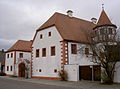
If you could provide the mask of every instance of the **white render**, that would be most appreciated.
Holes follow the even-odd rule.
[[[5,73],[8,75],[13,75],[14,74],[14,57],[15,53],[14,55],[15,52],[13,51],[11,52],[6,53],[5,58]],[[13,71],[10,71],[10,66],[12,66],[12,69]],[[11,59],[11,53],[13,53],[13,57]],[[9,71],[7,71],[7,66],[9,66]],[[7,56],[9,53],[9,58],[7,58]]]
[[[95,65],[92,61],[90,56],[87,57],[84,52],[86,52],[83,50],[87,47],[89,47],[89,46],[85,44],[77,43],[68,42],[68,53],[69,57],[68,55],[69,59],[69,64],[76,64],[82,66],[89,65],[89,66],[91,65]],[[77,54],[71,54],[71,44],[76,44],[77,46]]]
[[[60,41],[62,41],[63,40],[56,28],[57,27],[53,26],[42,30],[38,32],[37,33],[35,38],[33,42],[32,49],[33,47],[32,51],[33,55],[32,60],[32,76],[35,77],[59,77],[58,74],[59,73],[54,73],[54,69],[58,69],[56,70],[59,71],[61,70],[61,48]],[[71,44],[77,44],[77,50],[79,50],[82,46],[83,47],[80,51],[84,52],[84,49],[87,45],[79,43],[69,42],[68,43],[68,48],[65,49],[68,49],[68,55],[65,56],[68,56],[68,64],[65,65],[64,68],[65,66],[65,71],[69,72],[68,73],[68,80],[71,81],[79,81],[79,66],[86,66],[84,65],[88,66],[95,65],[90,59],[91,59],[90,57],[86,57],[86,56],[83,52],[82,54],[78,51],[79,52],[76,54],[71,54]],[[50,53],[50,48],[51,46],[55,46],[56,48],[56,54],[55,56],[51,56]],[[42,48],[46,48],[46,57],[42,57]],[[39,49],[40,53],[38,58],[36,58],[36,49]],[[50,37],[48,37],[48,32],[51,32],[52,36]],[[44,35],[43,36],[42,40],[41,38],[40,40],[40,34]],[[40,69],[43,71],[39,72],[39,70]]]
[[[16,66],[15,71],[15,75],[19,76],[18,75],[18,67],[20,63],[24,62],[26,66],[30,67],[29,68],[28,78],[29,76],[29,79],[31,75],[30,70],[31,70],[30,63],[28,65],[28,62],[27,64],[25,60],[29,60],[29,62],[31,62],[31,53],[29,52],[24,52],[16,51],[16,61],[15,68]],[[19,53],[23,53],[23,58],[19,58]]]
[[[79,81],[79,65],[65,65],[65,71],[67,71],[68,77],[68,81]]]
[[[32,76],[30,75],[31,73],[30,73],[30,64],[27,64],[25,60],[29,60],[29,62],[31,61],[31,53],[30,52],[22,52],[22,51],[12,51],[12,52],[8,52],[6,53],[6,57],[5,57],[5,72],[7,75],[15,75],[18,76],[18,67],[20,63],[24,62],[25,63],[25,65],[28,65],[29,66],[29,75],[28,75],[29,77]],[[23,53],[23,58],[19,58],[19,53]],[[9,71],[7,71],[7,66],[9,66]],[[10,66],[12,66],[12,71],[10,71]],[[13,53],[13,57],[11,58],[11,53]],[[9,54],[9,58],[7,58],[7,54]],[[16,59],[16,64],[14,64],[14,61]],[[17,57],[15,58],[15,57]],[[15,56],[16,55],[16,56]]]
[[[65,69],[68,73],[68,80],[71,81],[79,81],[79,66],[89,66],[98,65],[94,63],[93,63],[91,59],[91,56],[86,56],[84,52],[84,50],[86,47],[90,47],[88,45],[79,43],[68,42],[68,58],[69,56],[68,61],[68,65],[65,65]],[[76,44],[77,46],[77,54],[71,54],[71,44]]]
[[[119,83],[120,83],[120,62],[117,62],[115,68],[114,78],[114,82]]]
[[[59,73],[54,73],[54,69],[57,69],[57,71],[61,70],[61,48],[60,41],[62,41],[62,39],[55,26],[51,27],[50,27],[38,32],[33,43],[32,48],[33,46],[33,52],[32,50],[33,55],[32,62],[33,63],[32,66],[33,64],[32,68],[33,68],[32,76],[45,77],[59,77],[58,74]],[[51,56],[50,52],[51,50],[50,51],[51,46],[55,46],[56,55],[55,56]],[[46,57],[42,57],[42,48],[46,48]],[[40,51],[39,58],[37,58],[35,57],[36,53],[36,49],[40,49],[38,50]],[[48,37],[48,32],[51,32],[51,37]],[[40,40],[40,34],[44,35],[43,36],[42,40],[41,38]],[[43,71],[39,72],[39,70],[40,69]]]

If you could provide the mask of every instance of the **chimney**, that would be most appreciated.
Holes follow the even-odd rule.
[[[91,18],[92,23],[96,24],[97,20],[96,18]]]
[[[71,17],[73,16],[73,11],[72,10],[68,10],[67,13],[68,16]]]
[[[4,52],[4,49],[2,49],[2,52]]]

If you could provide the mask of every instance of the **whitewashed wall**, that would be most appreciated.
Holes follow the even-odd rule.
[[[118,62],[115,67],[114,80],[114,82],[119,83],[120,83],[120,62]]]
[[[50,27],[38,32],[32,46],[33,48],[33,52],[32,50],[33,54],[33,65],[32,63],[33,71],[32,76],[43,77],[41,76],[46,77],[58,77],[58,73],[54,73],[54,69],[57,69],[57,71],[61,70],[61,48],[60,41],[62,41],[62,39],[55,26],[51,27]],[[56,50],[54,51],[56,51],[56,55],[55,56],[51,56],[51,51],[50,53],[51,46],[55,46]],[[46,48],[46,57],[42,57],[42,48]],[[39,53],[39,58],[34,57],[36,56],[36,49],[39,49],[40,53],[39,51],[40,55]],[[48,37],[48,32],[51,32],[51,37]],[[43,36],[42,40],[41,38],[40,40],[40,34],[44,35]],[[39,70],[40,69],[43,71],[39,72]]]
[[[14,54],[15,56],[14,51],[6,53],[5,60],[5,73],[9,75],[13,75],[14,71]],[[11,59],[11,53],[13,53],[13,57]],[[9,66],[9,71],[7,71],[7,66]],[[9,58],[7,58],[7,54],[9,54]],[[11,65],[12,67],[12,72],[10,69]]]
[[[91,57],[89,55],[88,58],[85,54],[85,50],[83,50],[87,47],[90,47],[85,44],[77,43],[68,42],[68,53],[69,57],[68,55],[69,59],[69,64],[76,64],[82,66],[91,65],[95,65],[92,61]],[[71,54],[71,44],[76,44],[77,46],[77,54]]]
[[[16,62],[15,69],[15,73],[18,77],[18,71],[19,71],[18,67],[21,62],[24,62],[26,66],[27,64],[24,60],[25,59],[29,60],[31,63],[31,53],[30,52],[26,52],[16,51]],[[19,55],[21,53],[23,53],[23,58],[20,59],[24,59],[22,61],[18,61],[20,60]],[[30,74],[31,74],[29,70],[29,76],[30,78]],[[29,69],[30,71],[30,67],[29,65]]]
[[[65,65],[65,71],[67,72],[68,76],[68,81],[79,81],[79,65]]]
[[[19,58],[19,53],[23,53],[23,58],[22,59],[32,60],[31,59],[31,53],[29,52],[16,51],[16,64],[14,65],[15,56],[15,52],[14,51],[6,53],[6,55],[5,59],[6,57],[5,62],[5,73],[9,75],[14,75],[14,74],[18,76],[18,66],[20,62],[17,61],[21,58]],[[13,53],[13,57],[11,59],[11,53]],[[9,66],[9,71],[7,71],[7,66]],[[10,70],[10,66],[12,66],[12,71]],[[9,58],[7,58],[7,54],[9,54]],[[15,67],[15,68],[14,69],[14,67]]]
[[[68,63],[69,61],[68,65],[65,65],[65,69],[67,70],[68,74],[68,80],[71,81],[79,81],[79,66],[87,66],[96,65],[96,64],[92,62],[92,59],[90,55],[86,56],[85,53],[85,49],[86,47],[89,48],[89,46],[85,44],[78,43],[68,42]],[[71,44],[76,44],[77,46],[77,54],[72,54],[71,51]]]
[[[19,54],[22,53],[23,53],[23,58],[22,59],[32,60],[31,59],[31,53],[30,52],[26,52],[16,51],[16,64],[19,60]]]

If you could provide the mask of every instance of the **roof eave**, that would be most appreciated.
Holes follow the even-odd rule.
[[[90,42],[84,41],[80,41],[72,40],[64,39],[64,41],[71,42],[79,43],[86,44],[90,44]]]
[[[9,50],[4,53],[6,53],[10,52],[15,51],[27,52],[31,52],[32,51],[24,50]]]
[[[113,24],[104,24],[102,25],[98,25],[93,28],[93,30],[99,27],[106,26],[115,26],[113,27],[117,28],[117,26]]]

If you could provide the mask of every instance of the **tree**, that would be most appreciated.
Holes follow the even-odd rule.
[[[108,33],[110,34],[106,34],[106,33],[102,28],[102,30],[99,34],[95,34],[95,31],[93,35],[93,32],[92,35],[90,34],[91,35],[90,44],[89,44],[91,51],[92,52],[88,54],[92,56],[92,60],[93,62],[99,64],[97,65],[101,65],[101,70],[102,72],[101,77],[103,81],[103,83],[105,83],[109,84],[113,83],[114,74],[115,70],[115,66],[118,61],[120,61],[120,43],[118,35],[116,31],[115,30],[114,34],[111,32]],[[109,30],[110,32],[110,29]]]

